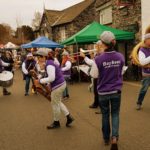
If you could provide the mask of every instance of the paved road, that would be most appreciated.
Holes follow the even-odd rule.
[[[65,127],[66,118],[62,115],[61,122],[61,128],[57,130],[53,130],[49,131],[45,129],[47,124],[51,123],[52,117],[51,107],[49,102],[40,95],[31,95],[27,97],[24,96],[24,83],[22,79],[21,73],[17,71],[15,75],[14,85],[11,87],[12,95],[10,96],[4,96],[0,95],[0,150],[110,150],[109,146],[105,147],[103,144],[103,142],[100,130],[101,125],[100,124],[101,115],[96,115],[95,112],[97,110],[92,110],[87,107],[91,104],[93,96],[87,89],[88,84],[85,83],[70,85],[70,91],[71,99],[65,102],[75,119],[74,125],[70,128]],[[139,89],[139,85],[135,84],[125,83],[123,89],[121,116],[120,136],[119,149],[122,150],[150,150],[150,91],[146,96],[143,110],[138,112],[135,109],[135,104],[137,96]]]

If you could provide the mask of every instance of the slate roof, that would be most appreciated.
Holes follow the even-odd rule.
[[[45,10],[46,17],[48,18],[48,21],[51,26],[55,26],[71,22],[78,16],[88,7],[96,0],[85,0],[81,2],[65,9],[60,11],[61,10]]]

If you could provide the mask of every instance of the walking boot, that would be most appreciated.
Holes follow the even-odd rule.
[[[58,121],[54,121],[51,125],[47,126],[47,129],[53,129],[60,128],[60,122]]]
[[[69,127],[70,125],[74,120],[74,119],[70,114],[66,116],[67,118],[66,127]]]

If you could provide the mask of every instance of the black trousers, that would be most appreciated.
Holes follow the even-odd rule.
[[[94,100],[93,105],[95,106],[99,106],[99,101],[98,99],[99,95],[98,97],[97,86],[97,79],[94,79]]]

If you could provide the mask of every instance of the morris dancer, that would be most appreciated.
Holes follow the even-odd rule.
[[[99,105],[98,95],[97,88],[97,80],[95,77],[94,82],[94,102],[88,107],[91,108],[97,108]],[[86,56],[83,52],[80,52],[80,56],[84,58],[84,60],[86,63],[87,64],[90,66],[92,66],[93,63],[95,58],[91,59],[90,59],[87,57]],[[96,43],[96,47],[97,53],[96,51],[96,56],[101,55],[99,54],[103,53],[102,43],[103,42],[99,41]]]
[[[33,82],[32,77],[30,73],[30,71],[31,71],[37,68],[36,63],[36,61],[35,61],[33,56],[32,53],[28,53],[27,56],[26,60],[23,62],[22,66],[22,70],[24,74],[24,78],[26,82],[25,85],[25,96],[28,96],[29,94],[30,81],[31,79],[33,84]]]
[[[51,84],[52,91],[51,94],[51,103],[54,117],[53,119],[53,123],[48,126],[47,125],[47,129],[52,129],[59,128],[60,126],[60,121],[59,123],[61,112],[63,112],[67,119],[66,125],[67,127],[72,123],[74,119],[71,116],[66,106],[61,102],[62,96],[62,94],[66,87],[66,81],[64,79],[63,75],[59,66],[54,61],[53,53],[51,49],[45,51],[44,50],[42,54],[40,51],[41,54],[39,55],[47,56],[46,64],[46,68],[47,76],[48,77],[40,79],[39,82],[42,84]]]
[[[13,72],[13,67],[14,61],[12,57],[12,53],[10,51],[6,51],[4,57],[3,55],[2,59],[5,63],[9,63],[10,65],[9,66],[5,66],[4,69],[4,70],[8,71]],[[11,93],[12,92],[8,92],[7,89],[8,88],[3,88],[3,95],[10,95]]]
[[[62,68],[61,69],[63,73],[64,77],[66,81],[70,80],[71,76],[71,67],[72,65],[69,57],[69,53],[66,51],[65,50],[62,54],[63,58],[62,57],[62,62],[61,66]],[[63,93],[63,97],[64,99],[69,98],[69,94],[67,84],[66,87]]]
[[[150,68],[145,68],[143,67],[142,70],[142,74],[143,78],[142,82],[142,86],[140,90],[139,96],[137,102],[137,110],[141,110],[141,107],[144,100],[144,98],[150,85]],[[140,48],[139,53],[139,61],[141,65],[144,66],[148,64],[150,64],[150,33],[148,33],[144,35],[144,45]]]
[[[112,122],[112,134],[111,139],[112,145],[111,149],[115,148],[116,150],[117,148],[117,143],[119,136],[119,117],[121,98],[121,90],[123,82],[122,79],[122,72],[124,64],[124,58],[122,54],[118,52],[117,53],[114,49],[115,42],[116,43],[114,34],[108,31],[106,31],[101,34],[100,38],[102,42],[104,49],[105,52],[95,58],[95,63],[93,63],[90,74],[95,78],[98,78],[97,87],[98,92],[99,96],[99,102],[102,113],[102,131],[105,144],[108,145],[110,141],[110,114],[111,112]]]
[[[4,67],[9,67],[10,65],[10,64],[3,61],[1,57],[0,58],[0,72],[1,74],[4,69]],[[3,95],[10,95],[11,93],[6,90],[5,91],[3,87]]]

